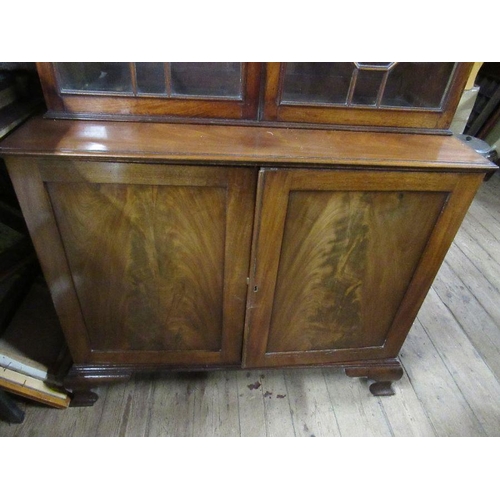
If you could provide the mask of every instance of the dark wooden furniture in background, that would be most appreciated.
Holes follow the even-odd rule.
[[[268,126],[266,120],[251,128],[233,124],[165,123],[111,121],[71,120],[65,107],[66,120],[35,118],[1,144],[2,149],[75,363],[65,381],[77,404],[92,404],[97,397],[90,389],[99,383],[127,378],[135,371],[308,366],[344,366],[348,375],[371,377],[373,394],[392,394],[391,382],[403,376],[397,355],[482,178],[495,167],[442,129],[440,134],[399,133],[315,129],[317,113],[301,110],[301,128]],[[403,128],[445,127],[466,76],[465,65],[445,65],[438,95],[433,102],[422,90],[424,102],[442,103],[430,124],[419,119],[428,114],[412,104],[408,118],[396,123]],[[360,63],[359,71],[384,72],[374,105],[360,104],[369,116],[392,116],[393,112],[378,108],[389,88],[388,71],[398,67],[366,68],[387,63]],[[254,103],[260,117],[265,117],[269,102],[269,85]],[[54,78],[44,81],[51,117],[51,91],[66,103],[66,95],[54,87]],[[366,78],[355,74],[342,115],[349,116],[357,81]],[[337,127],[337,108],[328,119]],[[94,94],[81,100],[93,107]],[[267,76],[279,66],[267,63]],[[365,95],[375,95],[373,80]],[[51,66],[41,64],[42,79]]]
[[[475,83],[479,88],[478,96],[475,103],[463,134],[471,135],[485,141],[488,134],[498,122],[500,118],[500,63],[495,63],[489,62],[482,65],[477,75]]]

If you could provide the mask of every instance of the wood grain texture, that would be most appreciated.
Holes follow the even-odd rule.
[[[456,181],[455,185],[447,201],[445,208],[441,214],[434,230],[431,235],[422,255],[418,268],[408,288],[407,293],[408,300],[403,301],[394,320],[392,330],[385,347],[391,356],[396,356],[400,350],[406,336],[432,284],[474,197],[483,180],[483,175],[465,174],[453,176],[442,176],[443,180],[447,177]]]
[[[382,346],[427,240],[447,197],[447,193],[367,192],[290,191],[275,297],[275,301],[268,341],[267,352],[302,351]]]
[[[225,188],[162,186],[99,185],[64,183],[48,184],[48,189],[89,333],[91,348],[97,350],[199,350],[218,351],[221,347],[225,225]]]
[[[284,129],[209,125],[108,122],[65,120],[46,120],[37,116],[2,141],[0,151],[2,155],[31,155],[53,157],[69,157],[91,160],[118,160],[158,162],[209,163],[219,162],[264,165],[268,164],[315,168],[319,166],[364,167],[383,169],[387,167],[404,170],[417,167],[428,170],[465,170],[492,171],[495,166],[453,136],[443,136],[326,130]]]

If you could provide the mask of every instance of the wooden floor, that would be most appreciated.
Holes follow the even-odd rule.
[[[100,399],[93,408],[75,408],[57,410],[22,402],[26,415],[24,424],[14,425],[0,422],[0,436],[500,436],[500,173],[482,186],[424,304],[401,352],[405,373],[403,379],[395,384],[396,395],[388,398],[371,397],[366,381],[348,378],[339,369],[315,369],[239,372],[216,372],[197,376],[157,375],[133,379],[129,382],[99,388]]]

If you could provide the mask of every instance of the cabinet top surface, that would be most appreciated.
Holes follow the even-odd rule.
[[[0,143],[0,154],[7,156],[12,155],[61,157],[113,161],[136,161],[211,164],[235,163],[260,165],[277,164],[283,166],[360,165],[382,167],[405,167],[489,170],[497,167],[452,136],[436,135],[422,135],[399,133],[267,128],[235,126],[62,120],[48,120],[40,116],[31,119]]]

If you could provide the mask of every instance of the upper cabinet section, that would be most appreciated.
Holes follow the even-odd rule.
[[[242,119],[256,119],[258,107],[261,63],[222,62],[210,63],[147,63],[105,62],[95,63],[79,62],[75,63],[39,63],[38,67],[42,82],[49,111],[56,115],[69,115],[85,117],[113,116],[121,119],[132,116],[158,118],[171,117]]]
[[[264,119],[282,122],[301,122],[358,126],[394,127],[432,129],[444,129],[449,127],[471,68],[469,63],[442,63],[430,62],[424,63],[384,62],[344,62],[340,63],[267,63]]]
[[[254,124],[292,126],[336,126],[443,130],[449,127],[471,68],[471,63],[402,62],[282,63],[241,63],[237,62],[191,63],[128,63],[124,62],[94,63],[39,63],[38,67],[50,115],[54,117],[67,117],[175,121],[212,120],[237,120],[244,124]]]

